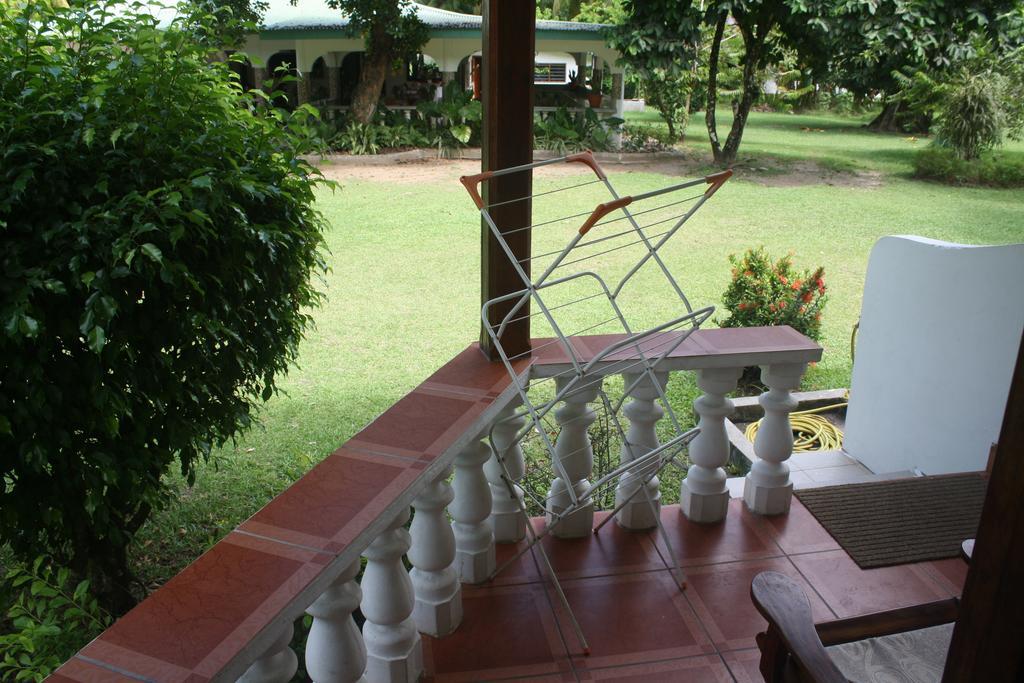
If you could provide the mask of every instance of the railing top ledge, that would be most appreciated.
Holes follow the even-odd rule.
[[[423,484],[435,478],[467,444],[478,437],[516,393],[503,364],[491,362],[472,344],[117,622],[52,675],[51,681],[142,680],[169,682],[234,681],[270,644],[283,625],[297,618],[413,498]],[[688,369],[819,360],[822,348],[788,327],[698,331],[674,352],[665,369]],[[566,361],[555,345],[543,346],[544,340],[536,340],[537,356],[515,362],[522,381],[528,374],[556,374]],[[615,340],[609,337],[579,337],[571,343],[592,354]]]
[[[667,371],[727,367],[740,367],[786,363],[802,363],[815,362],[821,359],[823,348],[789,326],[699,329],[672,351],[659,368]],[[572,366],[560,344],[544,339],[535,341],[534,345],[539,351],[535,353],[532,375],[538,377],[554,376],[563,373]],[[624,334],[570,337],[580,361],[586,362],[614,342],[625,338]],[[626,349],[610,356],[600,364],[613,369],[630,357],[631,349]],[[659,335],[651,342],[663,349],[669,345],[668,339],[668,335]]]

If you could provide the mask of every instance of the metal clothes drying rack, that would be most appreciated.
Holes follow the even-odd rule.
[[[507,435],[501,439],[504,448],[495,447],[493,427],[489,439],[510,496],[518,501],[528,535],[527,546],[496,570],[491,578],[531,548],[536,547],[584,650],[589,655],[587,642],[540,540],[575,514],[589,510],[615,483],[628,478],[631,489],[594,533],[642,492],[673,561],[676,582],[684,590],[685,577],[647,486],[670,462],[685,469],[676,458],[697,433],[696,429],[684,430],[656,374],[658,365],[713,313],[713,306],[694,310],[661,253],[666,244],[731,175],[731,170],[637,194],[620,197],[590,151],[460,178],[522,282],[522,289],[488,300],[481,309],[484,326],[515,385],[522,405],[505,422],[526,420],[510,441],[530,452],[530,441],[539,455],[530,460],[551,463],[552,486],[545,497],[519,487],[509,471]],[[565,463],[574,458],[594,458],[587,441],[570,451],[555,449],[558,441],[547,422],[556,405],[576,393],[595,396],[592,402],[623,446],[623,460],[592,482],[573,482]],[[481,184],[497,177],[562,164],[586,164],[596,178],[486,206],[479,190]],[[511,202],[557,198],[556,210],[561,213],[567,203],[558,193],[573,191],[584,194],[588,185],[603,185],[611,199],[586,209],[518,228],[504,229],[496,222],[492,209]],[[640,385],[653,386],[664,407],[671,433],[654,447],[630,443],[618,417],[626,401]],[[551,330],[551,338],[523,354],[508,354],[501,341],[507,326],[526,317],[537,318]],[[651,321],[641,312],[624,310],[630,285],[640,289],[645,310],[651,308],[648,293],[654,279],[667,286],[672,313],[667,319]],[[556,354],[568,369],[549,377],[521,381],[512,363],[540,350]],[[551,249],[520,260],[511,249],[506,238],[517,231],[542,228],[553,230]],[[593,353],[572,341],[577,335],[615,332],[604,347]],[[604,389],[604,377],[624,373],[625,380],[621,397],[613,398]],[[538,534],[529,521],[526,497],[546,516],[547,526]],[[492,324],[490,310],[504,303],[509,310]],[[684,191],[702,185],[708,186],[696,196]],[[557,232],[559,227],[573,230],[567,240]],[[538,311],[520,313],[532,301]],[[595,315],[604,306],[607,313]]]

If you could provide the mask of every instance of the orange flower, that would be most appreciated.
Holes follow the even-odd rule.
[[[785,285],[789,284],[788,279],[784,276],[780,275],[780,280],[783,285]]]
[[[776,309],[776,307],[774,303],[770,303],[768,307],[770,311],[774,312]]]
[[[778,307],[780,311],[781,310],[785,308],[787,304],[787,302],[783,300],[778,303]]]
[[[802,299],[805,303],[809,303],[812,299],[813,297],[812,292],[808,291],[808,292],[804,293],[802,297]]]
[[[753,275],[752,271],[749,270],[749,269],[744,271],[744,275],[748,277],[750,277]]]

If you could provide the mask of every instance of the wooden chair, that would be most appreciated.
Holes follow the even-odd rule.
[[[994,683],[1024,681],[1024,575],[1024,457],[1024,341],[1022,337],[999,439],[991,461],[989,481],[976,543],[964,542],[963,551],[970,565],[961,600],[951,599],[814,625],[809,602],[800,587],[788,577],[771,571],[759,574],[752,582],[751,597],[757,609],[768,621],[768,630],[756,637],[762,654],[760,670],[769,683],[785,680],[836,682],[849,679],[837,665],[836,648],[867,639],[882,639],[914,634],[946,624],[953,624],[951,639],[945,648],[936,646],[934,637],[923,648],[939,651],[941,678],[944,682],[979,681]],[[904,651],[917,652],[913,643],[903,642]]]
[[[768,621],[768,631],[758,634],[757,640],[761,653],[760,671],[768,683],[787,681],[809,681],[824,683],[844,683],[849,680],[869,680],[867,671],[858,670],[858,663],[867,666],[894,651],[905,652],[905,662],[919,670],[936,671],[935,681],[941,677],[952,628],[935,629],[956,621],[959,611],[959,599],[953,598],[920,605],[817,624],[813,622],[810,604],[801,587],[787,576],[776,572],[763,572],[754,578],[751,587],[751,597],[757,609]],[[856,652],[849,652],[851,643],[858,643]]]

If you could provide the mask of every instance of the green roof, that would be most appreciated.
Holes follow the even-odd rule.
[[[285,31],[299,33],[343,30],[348,26],[349,20],[340,10],[331,9],[324,0],[285,0],[271,0],[264,16],[261,27],[262,31],[271,32]],[[468,33],[479,33],[482,28],[482,17],[478,15],[464,14],[413,3],[412,7],[419,17],[430,29],[431,37],[455,37]],[[537,20],[536,27],[539,37],[552,37],[559,35],[584,39],[603,39],[604,24],[546,20]]]

